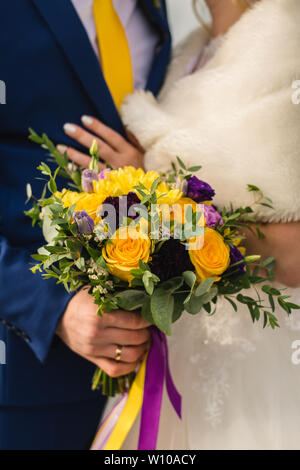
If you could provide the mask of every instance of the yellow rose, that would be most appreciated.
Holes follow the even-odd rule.
[[[151,241],[147,234],[139,231],[134,227],[122,227],[116,231],[110,243],[106,244],[102,251],[102,254],[106,262],[111,273],[118,278],[128,282],[130,284],[133,277],[130,273],[131,270],[139,267],[139,261],[148,262],[150,257],[151,247]]]
[[[216,277],[220,280],[220,276],[227,269],[230,263],[230,251],[229,246],[225,244],[223,237],[216,231],[206,227],[204,236],[200,237],[196,240],[194,239],[189,242],[192,243],[189,253],[191,261],[195,268],[198,282],[201,282],[210,277]],[[199,247],[196,247],[198,243]]]

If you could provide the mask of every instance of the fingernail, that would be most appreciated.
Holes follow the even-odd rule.
[[[73,125],[69,123],[65,123],[63,127],[65,132],[70,133],[75,133],[76,131],[76,127]]]
[[[81,117],[81,121],[85,124],[88,125],[92,125],[93,121],[93,119],[91,117],[84,115]]]
[[[59,152],[63,154],[67,151],[67,147],[62,145],[57,145],[57,148]]]

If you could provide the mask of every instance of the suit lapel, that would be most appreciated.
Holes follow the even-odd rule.
[[[169,28],[164,0],[140,0],[140,5],[144,10],[148,19],[158,28],[161,38],[160,48],[154,59],[148,79],[147,86],[146,88],[151,91],[156,95],[159,91],[163,83],[170,58],[172,42],[171,41],[171,36]]]
[[[121,120],[103,76],[99,62],[93,50],[86,32],[70,0],[31,0],[42,16],[55,37],[89,97],[98,112],[99,118],[110,127],[124,135],[124,129]],[[161,35],[161,43],[160,48],[156,55],[148,78],[147,89],[157,95],[164,79],[170,56],[171,46],[171,37],[166,16],[164,2],[161,0],[161,6],[159,9],[155,4],[155,0],[139,0],[141,5],[150,21],[157,27]]]
[[[90,99],[97,110],[100,118],[105,123],[119,132],[123,133],[123,127],[119,116],[102,73],[100,65],[91,45],[88,36],[70,0],[31,0],[35,5],[46,22],[63,50],[74,71],[77,75]]]

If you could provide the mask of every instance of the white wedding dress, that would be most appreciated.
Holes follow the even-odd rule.
[[[147,169],[159,169],[167,165],[177,154],[186,158],[189,164],[203,164],[203,170],[198,174],[217,189],[219,203],[246,203],[249,196],[242,193],[240,183],[267,184],[267,194],[275,200],[276,214],[257,212],[261,220],[300,220],[299,185],[299,148],[300,121],[293,104],[287,98],[285,88],[291,88],[293,74],[282,60],[283,56],[295,71],[300,73],[300,60],[295,54],[299,43],[300,5],[298,0],[262,0],[253,11],[247,13],[225,38],[207,44],[207,34],[203,31],[195,32],[175,51],[168,78],[158,102],[147,94],[134,94],[123,109],[123,116],[126,123],[145,147]],[[183,397],[183,418],[180,422],[164,395],[158,443],[158,449],[300,449],[300,366],[291,358],[295,353],[296,341],[300,339],[300,313],[295,312],[290,318],[280,311],[275,311],[282,328],[273,331],[269,328],[263,329],[262,322],[253,325],[248,310],[241,306],[236,314],[226,301],[221,299],[216,314],[210,317],[204,312],[195,317],[185,313],[173,327],[173,334],[168,340],[172,373],[176,384]],[[234,74],[240,65],[237,56],[245,51],[246,62],[245,80],[249,71],[249,83],[243,83],[243,89],[234,95],[241,116],[225,102],[233,92],[224,88],[223,97],[213,85],[211,91],[216,98],[203,96],[197,87],[197,79],[209,92],[209,80],[232,82],[232,88],[239,87],[242,76]],[[124,444],[124,449],[137,449],[138,421]],[[289,178],[284,178],[274,144],[286,158],[286,166],[292,166]],[[287,289],[294,303],[300,304],[300,289]],[[198,139],[202,126],[215,141],[212,143]],[[273,161],[266,176],[264,165],[264,153]],[[251,72],[251,57],[255,63],[258,43],[260,49],[257,68]],[[267,118],[271,119],[273,133],[269,135],[264,126],[268,126]],[[265,75],[266,83],[264,88],[258,77],[256,87],[254,82],[259,75]],[[191,114],[181,103],[190,99]],[[282,73],[281,83],[277,91],[276,77]],[[222,121],[229,138],[227,142],[222,132]],[[155,128],[155,115],[160,119],[160,129]],[[237,128],[242,133],[234,132],[233,121],[238,121]],[[264,111],[270,102],[271,112],[265,116]],[[281,56],[278,46],[279,39],[285,55]],[[215,136],[210,128],[214,125],[213,112],[215,112]],[[176,145],[170,141],[176,129]],[[191,76],[183,77],[191,72],[197,62],[197,68]],[[254,52],[246,52],[254,41]],[[262,64],[265,53],[265,68],[258,68]],[[223,170],[224,159],[227,159],[227,169]],[[228,173],[232,174],[232,181],[226,180]],[[237,159],[242,160],[243,165],[237,166]],[[295,202],[290,208],[289,197]],[[255,159],[263,145],[262,154]],[[201,55],[197,54],[202,43]],[[256,144],[257,152],[251,153]],[[246,95],[251,87],[250,98]],[[219,149],[214,143],[219,140]],[[211,117],[209,106],[213,106]],[[191,128],[196,132],[189,134]]]

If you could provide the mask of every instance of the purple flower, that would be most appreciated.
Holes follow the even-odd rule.
[[[138,214],[128,216],[129,210],[132,206],[140,204],[140,200],[137,195],[133,192],[129,192],[126,196],[118,197],[107,197],[103,203],[103,205],[110,205],[114,207],[115,211],[116,227],[111,226],[115,224],[110,223],[111,227],[115,230],[119,229],[120,223],[120,213],[121,215],[121,222],[123,217],[128,217],[134,220],[140,215]],[[102,218],[106,218],[107,214],[102,214]]]
[[[181,276],[183,272],[189,270],[194,271],[194,267],[190,259],[188,252],[183,244],[179,240],[175,239],[170,239],[165,241],[161,247],[158,252],[152,255],[151,271],[160,278],[162,282],[174,277]]]
[[[110,172],[111,170],[108,168],[107,168],[103,170],[98,174],[98,178],[101,180],[106,178],[106,174]]]
[[[85,169],[82,174],[82,187],[83,191],[88,192],[90,192],[89,193],[94,191],[93,185],[93,181],[97,181],[98,179],[98,175],[96,171],[94,170]]]
[[[204,214],[206,225],[210,228],[211,228],[215,227],[218,222],[220,226],[223,225],[223,221],[222,217],[215,208],[214,206],[210,205],[204,205]]]
[[[232,277],[236,277],[237,276],[245,273],[246,264],[244,261],[244,256],[242,254],[238,248],[238,247],[234,246],[230,246],[230,265],[226,272],[226,274],[228,274],[232,273]],[[233,266],[232,265],[239,262],[242,261],[239,265]]]
[[[188,181],[187,193],[187,197],[188,197],[198,203],[206,201],[211,201],[215,195],[215,191],[211,188],[211,186],[203,181],[199,180],[196,176],[192,176]]]
[[[77,226],[79,233],[82,234],[88,235],[92,233],[94,228],[94,223],[93,219],[89,216],[85,210],[81,210],[83,211],[75,211],[73,214],[73,218]]]

